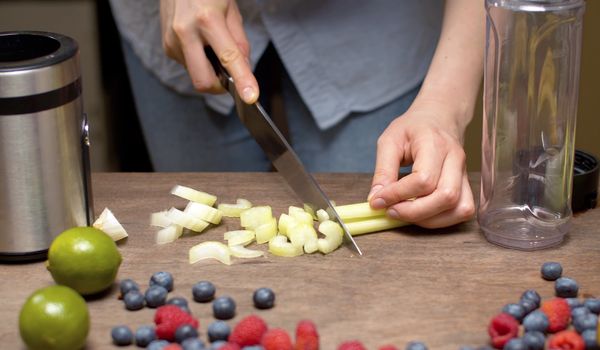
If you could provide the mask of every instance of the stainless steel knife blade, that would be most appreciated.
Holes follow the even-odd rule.
[[[263,150],[275,168],[283,177],[291,188],[304,204],[310,206],[315,212],[319,209],[325,209],[330,217],[340,224],[344,231],[346,245],[350,245],[361,256],[362,252],[335,210],[327,196],[304,166],[299,158],[272,120],[265,111],[259,102],[248,104],[242,100],[236,90],[234,80],[221,64],[213,51],[209,48],[204,49],[223,86],[234,99],[237,113],[239,118]]]

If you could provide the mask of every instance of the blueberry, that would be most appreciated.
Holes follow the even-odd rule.
[[[590,313],[589,309],[585,307],[578,307],[572,310],[571,311],[571,315],[573,320],[575,320],[577,318],[583,317]]]
[[[260,288],[254,291],[253,297],[253,301],[256,308],[261,309],[268,309],[273,307],[275,302],[275,293],[269,288]]]
[[[211,282],[207,281],[201,281],[192,286],[192,291],[193,297],[196,302],[208,302],[214,299],[215,291],[215,286]]]
[[[406,346],[405,350],[429,350],[423,342],[415,341],[410,341]]]
[[[600,345],[597,341],[597,331],[595,330],[589,329],[581,333],[581,335],[584,341],[585,345],[585,349],[590,350],[595,350],[600,349]]]
[[[179,306],[188,306],[188,302],[185,298],[181,297],[174,297],[169,299],[168,298],[167,304],[171,304]]]
[[[540,305],[536,305],[534,301],[530,299],[521,299],[519,303],[523,308],[525,312],[525,316],[526,315],[537,309],[539,306]]]
[[[170,344],[168,341],[164,340],[155,340],[151,342],[150,342],[146,349],[149,350],[161,350]]]
[[[221,348],[222,347],[228,343],[225,341],[216,341],[211,344],[210,350],[217,350]]]
[[[488,345],[484,345],[479,347],[478,346],[477,350],[493,350],[495,349]]]
[[[525,333],[522,338],[524,342],[528,347],[529,350],[544,350],[545,342],[546,339],[544,333],[537,331],[531,331]]]
[[[155,308],[161,306],[165,304],[168,292],[164,287],[155,285],[148,288],[145,293],[145,297],[146,303],[148,307]]]
[[[252,345],[250,346],[245,346],[241,349],[244,350],[264,350],[264,347],[260,345]]]
[[[185,339],[192,338],[197,338],[199,334],[197,330],[192,326],[188,324],[183,324],[176,329],[175,334],[175,341],[178,343],[182,343]]]
[[[529,300],[532,301],[535,306],[535,308],[539,307],[541,302],[541,297],[538,292],[532,289],[529,289],[524,292],[521,296],[521,301],[525,300]]]
[[[502,312],[506,313],[514,317],[518,322],[522,322],[523,319],[525,315],[525,310],[523,306],[519,304],[507,304],[502,308]]]
[[[150,326],[141,326],[136,330],[135,337],[135,342],[138,347],[145,347],[153,341],[156,340],[156,336],[154,327]]]
[[[527,345],[523,339],[519,338],[513,338],[507,342],[504,346],[503,350],[528,350]]]
[[[584,301],[584,306],[591,312],[597,315],[600,314],[600,299],[598,298],[589,298]]]
[[[573,325],[577,332],[581,333],[586,330],[591,329],[596,329],[598,324],[598,316],[594,314],[590,313],[587,313],[586,315],[579,317],[573,319]]]
[[[139,310],[143,308],[145,303],[145,298],[143,294],[137,290],[133,290],[128,292],[127,292],[123,298],[124,303],[127,310]]]
[[[542,277],[546,280],[553,281],[561,277],[562,273],[562,267],[560,263],[554,262],[544,262],[541,268],[541,273]]]
[[[150,280],[149,283],[150,286],[158,285],[163,287],[169,292],[173,290],[173,284],[174,284],[172,275],[168,272],[160,271],[162,272],[157,272],[152,275]]]
[[[462,346],[458,349],[461,350],[474,350],[476,349],[470,346]]]
[[[566,300],[571,310],[583,306],[583,304],[580,299],[576,298],[567,298],[564,300]]]
[[[227,320],[233,318],[235,315],[236,307],[236,303],[231,297],[225,296],[224,297],[220,297],[214,300],[212,304],[213,312],[214,317],[221,320]]]
[[[133,334],[130,328],[126,326],[116,326],[112,328],[111,333],[112,339],[114,344],[120,346],[124,346],[129,345],[132,343],[133,339]]]
[[[556,280],[555,285],[555,292],[556,296],[564,298],[573,298],[577,297],[579,287],[576,281],[570,278],[566,277],[561,277]]]
[[[220,340],[227,341],[231,331],[230,326],[226,322],[222,321],[215,321],[208,326],[207,330],[209,342],[214,342]]]
[[[534,331],[545,332],[549,325],[549,321],[547,317],[542,311],[536,310],[525,316],[522,323],[526,331],[527,332]]]
[[[121,296],[122,296],[126,295],[129,291],[136,290],[134,291],[139,291],[139,287],[137,283],[131,279],[125,279],[121,281],[120,282],[120,288]]]
[[[187,338],[181,343],[181,347],[185,350],[206,350],[205,345],[205,344],[201,339],[197,338]]]

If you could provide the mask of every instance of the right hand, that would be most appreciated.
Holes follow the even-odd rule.
[[[194,86],[198,91],[208,93],[220,93],[225,92],[216,76],[215,72],[204,52],[204,46],[209,46],[213,49],[220,61],[234,80],[239,94],[246,103],[254,103],[258,99],[259,93],[258,84],[254,76],[249,62],[250,48],[242,23],[242,18],[235,0],[161,0],[160,9],[163,48],[168,56],[185,66],[192,80]]]

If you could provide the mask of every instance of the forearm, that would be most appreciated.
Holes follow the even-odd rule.
[[[431,64],[419,94],[412,107],[417,108],[423,104],[432,105],[438,105],[446,113],[440,116],[456,126],[456,131],[462,136],[467,125],[471,120],[482,77],[485,31],[485,15],[483,2],[479,0],[446,0],[442,29],[439,41]]]

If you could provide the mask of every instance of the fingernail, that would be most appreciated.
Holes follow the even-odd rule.
[[[249,103],[253,103],[256,99],[256,94],[253,88],[249,87],[245,87],[242,92],[242,96],[245,102]]]
[[[375,209],[382,209],[386,207],[386,203],[384,199],[380,198],[376,198],[372,203],[372,207]]]
[[[399,215],[397,211],[393,209],[390,209],[386,211],[388,217],[395,219],[399,219]]]
[[[381,185],[374,185],[371,189],[368,195],[367,200],[369,201],[375,193],[376,194],[383,186]]]

